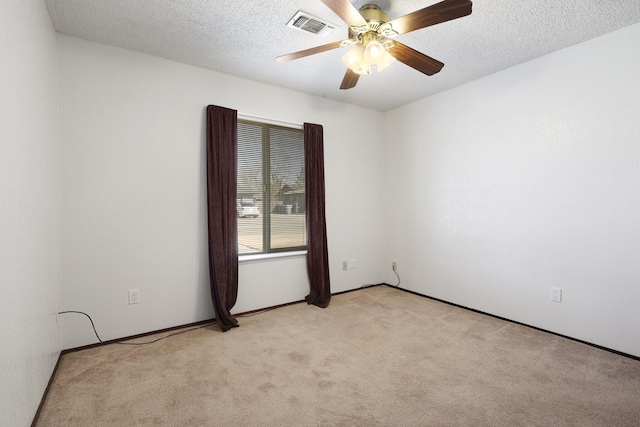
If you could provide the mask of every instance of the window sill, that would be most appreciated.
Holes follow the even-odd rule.
[[[238,262],[241,263],[255,261],[261,261],[279,259],[284,258],[301,257],[306,256],[307,252],[306,250],[302,251],[286,252],[271,253],[263,254],[259,254],[251,255],[253,254],[239,255],[238,258]]]

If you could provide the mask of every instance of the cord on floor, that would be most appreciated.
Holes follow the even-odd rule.
[[[123,345],[138,346],[152,344],[167,338],[177,335],[195,330],[204,328],[216,323],[215,321],[209,322],[203,325],[196,327],[184,330],[179,331],[150,341],[144,342],[137,342],[135,343],[118,341],[112,342],[106,342],[101,339],[98,334],[93,321],[91,317],[87,313],[79,311],[70,310],[68,311],[62,311],[57,314],[66,314],[70,313],[81,314],[87,317],[91,323],[95,335],[99,342],[105,344],[116,344]]]

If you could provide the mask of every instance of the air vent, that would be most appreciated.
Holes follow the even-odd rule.
[[[298,11],[287,24],[287,26],[299,30],[309,32],[316,35],[325,36],[331,33],[336,27],[336,26],[326,22],[305,12]]]

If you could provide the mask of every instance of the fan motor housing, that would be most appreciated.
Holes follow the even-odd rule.
[[[385,23],[390,21],[389,16],[382,11],[377,5],[371,4],[366,4],[358,10],[367,23],[367,26],[357,27],[349,27],[348,34],[349,40],[357,40],[361,43],[363,41],[368,41],[373,39],[377,39],[380,35],[379,30]]]
[[[377,5],[371,4],[366,4],[359,9],[359,11],[362,16],[369,24],[376,23],[379,25],[384,23],[390,21],[390,17],[383,12]]]

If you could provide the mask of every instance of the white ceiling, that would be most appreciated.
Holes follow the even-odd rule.
[[[398,36],[399,41],[445,63],[441,73],[428,77],[398,61],[383,72],[361,77],[356,87],[346,91],[338,89],[346,70],[340,59],[346,50],[336,49],[286,63],[276,63],[277,56],[344,39],[347,33],[347,25],[319,0],[45,0],[56,32],[133,50],[241,77],[382,111],[388,110],[609,32],[640,22],[640,0],[474,0],[472,15]],[[286,27],[286,23],[299,9],[340,26],[331,35],[321,37]],[[438,2],[436,0],[351,0],[356,8],[368,3],[378,4],[392,19]]]

